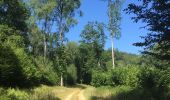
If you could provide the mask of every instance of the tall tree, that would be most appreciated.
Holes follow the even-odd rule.
[[[113,70],[115,67],[115,63],[114,48],[114,38],[119,38],[120,36],[120,28],[121,14],[121,10],[122,0],[115,0],[111,1],[113,0],[108,0],[108,12],[109,22],[107,27],[110,33],[110,35],[112,46],[112,60]]]
[[[104,25],[101,23],[99,23],[89,22],[85,27],[81,34],[80,35],[82,39],[81,41],[80,48],[80,54],[81,56],[79,60],[80,60],[81,64],[81,70],[80,68],[81,73],[81,77],[78,79],[82,78],[84,83],[89,84],[91,82],[92,70],[98,69],[102,69],[102,62],[101,57],[103,50],[104,52],[105,37],[106,37],[104,33]]]
[[[28,45],[28,41],[27,35],[28,29],[26,21],[27,21],[29,14],[28,10],[27,10],[25,5],[22,0],[0,0],[0,75],[0,84],[4,86],[15,87],[24,87],[38,83],[38,78],[36,68],[33,64],[30,58],[25,51],[25,50]]]
[[[21,31],[21,34],[18,35],[22,35],[24,38],[25,44],[29,44],[28,43],[27,33],[28,29],[26,21],[27,20],[29,16],[29,12],[26,7],[22,0],[0,0],[0,24],[7,25],[10,27],[14,28],[13,29]]]
[[[86,44],[90,45],[92,51],[94,52],[95,58],[97,58],[97,61],[99,68],[101,64],[101,57],[102,53],[104,50],[105,41],[106,37],[104,33],[104,24],[102,23],[94,22],[96,23],[92,22],[89,22],[85,27],[85,28],[80,35],[82,39],[82,42]]]
[[[150,31],[147,34],[147,36],[142,36],[143,42],[139,42],[134,44],[136,46],[140,46],[145,47],[143,52],[142,53],[151,55],[163,60],[167,60],[170,61],[170,23],[170,4],[169,0],[139,0],[139,3],[137,4],[129,4],[128,8],[124,10],[129,14],[131,13],[135,15],[135,16],[131,18],[136,22],[142,21],[143,22],[147,24],[145,25],[147,26],[143,27]]]
[[[29,18],[34,20],[32,22],[33,26],[34,24],[38,26],[40,29],[43,35],[44,52],[44,61],[45,61],[47,54],[48,49],[47,48],[48,40],[48,36],[50,35],[53,23],[53,19],[52,21],[53,17],[52,15],[53,13],[54,7],[57,6],[57,2],[56,4],[55,0],[31,0],[30,3],[32,14],[34,18]],[[35,32],[34,34],[36,34]]]
[[[73,27],[76,23],[77,25],[77,19],[76,21],[75,16],[79,8],[81,3],[80,0],[55,0],[56,4],[57,4],[54,9],[53,16],[53,20],[54,20],[56,24],[55,29],[59,37],[59,44],[62,48],[64,44],[65,33],[67,33],[71,27]],[[63,86],[63,73],[61,73],[61,86]],[[62,66],[60,67],[64,67],[66,66]],[[65,69],[67,68],[63,68],[61,69]],[[63,61],[65,61],[64,59]],[[56,45],[57,47],[57,44]]]

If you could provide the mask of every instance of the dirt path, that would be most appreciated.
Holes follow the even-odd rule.
[[[83,95],[84,89],[80,89],[76,90],[67,96],[65,100],[85,100],[84,96]]]
[[[78,96],[78,100],[85,100],[85,98],[83,94],[84,90],[81,90],[77,96]]]

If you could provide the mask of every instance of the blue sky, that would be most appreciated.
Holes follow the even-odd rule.
[[[99,0],[82,0],[82,4],[80,9],[83,11],[83,17],[78,18],[78,22],[79,22],[75,27],[71,28],[69,33],[66,34],[66,36],[69,40],[70,41],[74,41],[78,42],[81,38],[80,39],[80,34],[86,24],[90,21],[97,21],[107,23],[108,20],[107,15],[107,2],[106,2]],[[121,38],[118,40],[115,39],[114,44],[115,42],[115,48],[119,49],[118,50],[126,52],[131,53],[139,54],[139,51],[143,49],[142,48],[133,46],[132,44],[136,42],[142,41],[139,36],[144,35],[148,32],[146,31],[148,30],[142,29],[139,28],[145,25],[142,23],[135,23],[131,20],[131,16],[133,15],[128,15],[124,12],[122,10],[121,15],[122,13],[121,31]],[[138,3],[138,1],[136,0],[126,0],[123,5],[123,9],[127,7],[129,3]],[[105,49],[106,47],[106,49],[111,47],[111,43],[109,37],[106,42]],[[104,33],[108,36],[109,34],[108,32]]]

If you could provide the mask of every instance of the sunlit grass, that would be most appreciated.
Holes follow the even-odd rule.
[[[1,88],[0,95],[0,99],[1,97],[5,98],[14,99],[16,98],[16,100],[22,100],[22,99],[19,98],[27,98],[23,100],[62,100],[63,100],[69,95],[75,91],[79,89],[81,89],[81,88],[77,86],[71,87],[66,87],[54,86],[50,86],[42,85],[33,89],[17,89],[11,88],[2,90]],[[2,91],[3,93],[3,94],[1,93]]]
[[[48,94],[52,97],[57,98],[63,100],[70,94],[74,91],[75,91],[75,88],[71,88],[56,86],[50,86],[52,87],[42,85],[42,86],[37,88],[33,90],[34,94],[33,92],[33,96],[38,97],[45,98],[43,97],[48,95]]]
[[[98,87],[100,88],[88,87],[84,92],[84,94],[87,100],[117,100],[117,96],[121,94],[121,93],[125,93],[130,91],[133,90],[129,87],[123,86],[120,86],[116,87]]]

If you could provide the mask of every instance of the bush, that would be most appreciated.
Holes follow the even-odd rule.
[[[0,46],[0,80],[0,85],[5,86],[15,87],[17,86],[22,87],[31,86],[39,83],[39,79],[38,72],[36,68],[33,64],[30,58],[26,52],[25,51],[25,46],[23,37],[19,35],[17,35],[21,33],[18,31],[13,30],[13,29],[6,26],[0,25]]]
[[[43,72],[41,72],[41,77],[40,81],[42,84],[51,85],[58,85],[59,83],[59,77],[56,72],[53,72],[55,71],[51,68],[44,68]]]
[[[153,67],[145,67],[141,69],[141,73],[139,75],[139,87],[146,89],[150,89],[155,88],[158,83],[159,77],[159,70],[158,70]]]
[[[55,94],[54,90],[57,91],[59,90],[55,90],[56,88],[55,87],[51,87],[43,85],[42,86],[37,88],[33,89],[32,93],[31,97],[32,96],[30,100],[61,100],[56,96],[56,92]]]
[[[18,81],[23,79],[22,67],[20,66],[19,61],[19,60],[13,51],[12,49],[7,46],[0,45],[0,50],[1,48],[0,53],[0,85],[7,86],[12,86],[19,85],[19,82]],[[17,76],[19,77],[16,77]]]
[[[160,85],[158,85],[161,91],[162,89],[162,92],[167,93],[169,92],[170,94],[170,67],[169,69],[161,71],[159,75],[160,75],[160,77],[158,83]],[[169,94],[169,96],[170,96],[170,95]]]
[[[49,61],[51,60],[46,59],[44,63],[44,58],[40,56],[35,58],[34,57],[36,67],[39,68],[37,70],[39,71],[40,81],[41,84],[52,85],[60,84],[59,83],[59,77],[55,71],[53,67],[54,66],[53,62]]]
[[[3,100],[9,100],[11,99],[6,96],[6,91],[2,88],[0,86],[0,99]]]
[[[33,65],[30,59],[26,53],[25,53],[23,48],[12,48],[8,45],[4,44],[5,45],[0,45],[0,50],[1,48],[0,55],[0,75],[1,81],[0,79],[0,84],[4,86],[11,86],[13,87],[18,86],[22,87],[29,86],[33,85],[38,84],[39,77],[37,71],[36,67]]]
[[[105,86],[113,86],[111,78],[111,76],[110,72],[103,72],[93,71],[91,85],[96,87]]]
[[[115,86],[122,85],[128,86],[135,87],[138,85],[138,76],[140,72],[140,68],[138,67],[131,66],[127,67],[118,67],[112,70],[112,77],[111,75],[112,81],[115,85]]]
[[[141,68],[133,66],[129,66],[127,67],[117,67],[110,72],[93,72],[92,79],[91,85],[92,83],[92,85],[97,87],[100,86],[108,86],[106,85],[113,86],[117,86],[122,85],[134,87],[137,87],[139,82],[138,76],[140,72],[140,70]]]
[[[32,86],[37,85],[39,84],[40,78],[39,72],[37,68],[33,63],[30,56],[25,52],[24,48],[15,46],[17,44],[12,44],[11,42],[11,47],[10,47],[14,52],[14,53],[16,56],[18,60],[19,63],[18,67],[19,65],[18,69],[19,67],[22,68],[17,70],[21,71],[23,79],[16,81],[18,84],[22,84],[18,86],[24,87],[28,87]],[[11,77],[15,77],[17,78],[15,74],[14,76]],[[15,61],[14,58],[13,60]]]
[[[31,100],[28,98],[30,98],[29,94],[27,92],[16,89],[8,89],[7,92],[7,97],[11,99],[9,100]]]
[[[75,66],[76,65],[71,64],[71,65],[67,67],[67,71],[66,82],[68,85],[75,85],[77,80],[77,70]]]
[[[144,69],[143,67],[139,76],[139,87],[143,89],[145,94],[146,94],[151,97],[155,98],[155,100],[169,100],[170,96],[168,92],[170,91],[170,72],[169,68],[168,70],[160,70],[153,67],[144,67]]]
[[[32,100],[30,96],[31,95],[26,92],[18,89],[10,88],[6,89],[0,88],[0,100]]]

